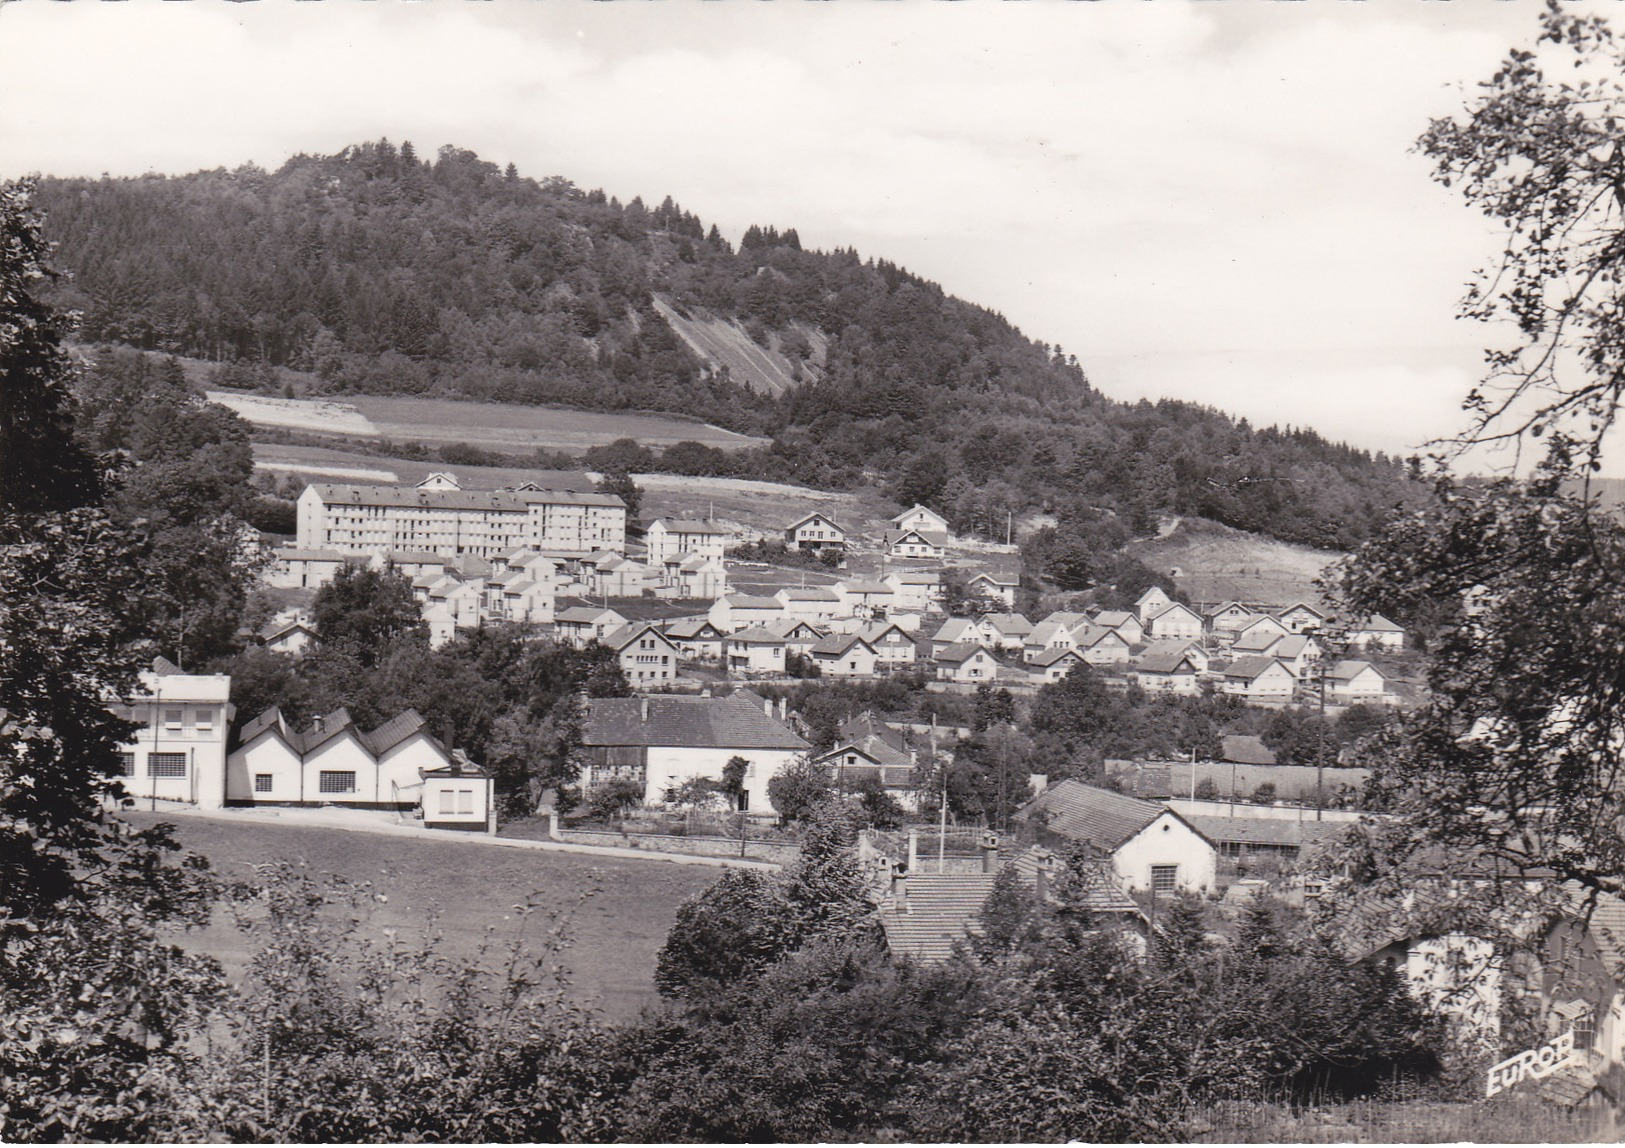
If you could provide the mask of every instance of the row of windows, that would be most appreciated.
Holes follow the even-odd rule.
[[[444,814],[472,814],[474,810],[473,791],[469,789],[453,791],[449,790],[440,790],[439,801],[439,813]]]
[[[356,792],[357,773],[353,771],[320,771],[318,787],[320,793],[343,794]],[[256,773],[253,780],[254,793],[270,793],[274,791],[274,775],[269,773]]]

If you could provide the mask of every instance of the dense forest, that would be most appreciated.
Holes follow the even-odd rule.
[[[794,229],[751,226],[737,247],[668,198],[656,208],[580,189],[559,176],[535,181],[448,146],[431,162],[382,140],[325,157],[298,155],[273,173],[254,167],[132,179],[44,179],[37,188],[59,264],[71,272],[53,300],[81,312],[81,339],[232,363],[311,371],[323,392],[399,393],[682,413],[774,439],[773,445],[714,468],[838,489],[877,482],[900,501],[940,505],[962,531],[1001,531],[1006,512],[1050,511],[1065,525],[1097,523],[1104,512],[1141,534],[1159,512],[1196,514],[1286,540],[1342,549],[1365,539],[1396,504],[1419,496],[1401,461],[1332,443],[1308,429],[1256,428],[1211,409],[1175,402],[1120,404],[1094,391],[1074,355],[1026,337],[998,314],[950,296],[938,285],[850,249],[804,250]],[[774,395],[699,357],[662,316],[661,310],[728,322],[790,366],[791,387]]]

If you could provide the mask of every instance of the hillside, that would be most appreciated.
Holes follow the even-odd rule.
[[[1325,603],[1313,584],[1327,566],[1341,558],[1341,553],[1288,544],[1222,526],[1213,522],[1189,518],[1180,520],[1170,532],[1154,540],[1132,543],[1127,551],[1156,572],[1171,575],[1195,604],[1216,605],[1228,600],[1285,605],[1301,599],[1321,607]]]
[[[1254,428],[1216,411],[1175,402],[1117,404],[1093,390],[1076,356],[1025,335],[999,316],[881,259],[803,249],[793,228],[750,227],[737,247],[669,199],[654,208],[578,188],[564,178],[530,179],[448,146],[430,163],[380,140],[330,156],[295,156],[274,173],[252,167],[133,179],[45,179],[35,194],[70,280],[58,285],[56,302],[82,312],[82,337],[218,363],[214,385],[320,397],[388,396],[679,415],[746,436],[769,438],[772,446],[705,453],[688,447],[643,469],[798,483],[837,491],[876,486],[898,503],[930,502],[964,532],[1001,532],[1007,514],[1052,513],[1063,523],[1109,512],[1143,535],[1159,513],[1192,514],[1293,542],[1339,548],[1357,544],[1394,505],[1419,496],[1398,461],[1332,443],[1304,428]]]

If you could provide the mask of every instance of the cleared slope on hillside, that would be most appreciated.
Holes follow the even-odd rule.
[[[1173,574],[1178,584],[1196,603],[1217,604],[1230,599],[1285,605],[1300,599],[1319,605],[1325,601],[1313,583],[1328,566],[1344,556],[1339,552],[1322,550],[1278,541],[1199,518],[1183,518],[1168,536],[1131,544],[1127,550],[1156,571]]]
[[[816,328],[800,323],[791,324],[792,329],[805,339],[810,350],[806,364],[799,366],[781,351],[782,341],[769,333],[774,348],[760,346],[738,321],[719,317],[699,307],[681,310],[659,294],[653,296],[654,308],[692,351],[714,371],[726,368],[733,381],[772,395],[784,394],[809,377],[817,378],[823,363],[828,341]]]

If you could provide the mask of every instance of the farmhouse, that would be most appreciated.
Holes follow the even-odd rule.
[[[422,772],[450,765],[451,759],[440,742],[431,736],[422,717],[410,708],[371,732],[360,731],[344,708],[314,720],[306,731],[297,731],[272,707],[244,726],[239,734],[239,746],[227,758],[225,793],[226,804],[346,805],[370,808],[407,809],[420,804]]]
[[[117,716],[141,724],[132,740],[120,748],[121,773],[119,779],[128,796],[188,802],[208,808],[220,808],[225,796],[227,734],[234,709],[230,702],[230,676],[185,674],[165,659],[157,658],[151,671],[140,674],[138,693],[112,709]]]
[[[722,561],[727,546],[735,539],[733,532],[712,522],[680,519],[657,519],[646,528],[645,535],[648,563],[658,568],[669,559],[690,555]]]
[[[834,519],[819,512],[812,512],[791,523],[785,530],[785,545],[787,550],[818,552],[827,549],[836,549],[844,547],[846,542],[846,533]]]
[[[1018,820],[1040,824],[1040,841],[1053,837],[1090,844],[1099,853],[1110,858],[1112,869],[1130,890],[1169,894],[1184,892],[1206,893],[1215,887],[1217,859],[1214,843],[1177,813],[1167,807],[1067,779],[1051,786],[1015,814]]]
[[[645,803],[658,803],[670,789],[698,776],[720,781],[727,761],[738,755],[746,760],[744,809],[775,813],[767,792],[768,781],[811,746],[770,714],[771,704],[744,690],[725,698],[662,695],[640,698],[589,698],[582,742],[590,760],[585,781],[590,786],[621,776],[645,782]]]
[[[297,503],[297,547],[305,551],[324,550],[382,556],[393,550],[420,550],[446,555],[472,554],[488,558],[523,546],[539,552],[588,553],[597,549],[625,549],[626,506],[616,495],[539,490],[462,491],[452,476],[435,475],[414,487],[318,483],[307,486]]]

